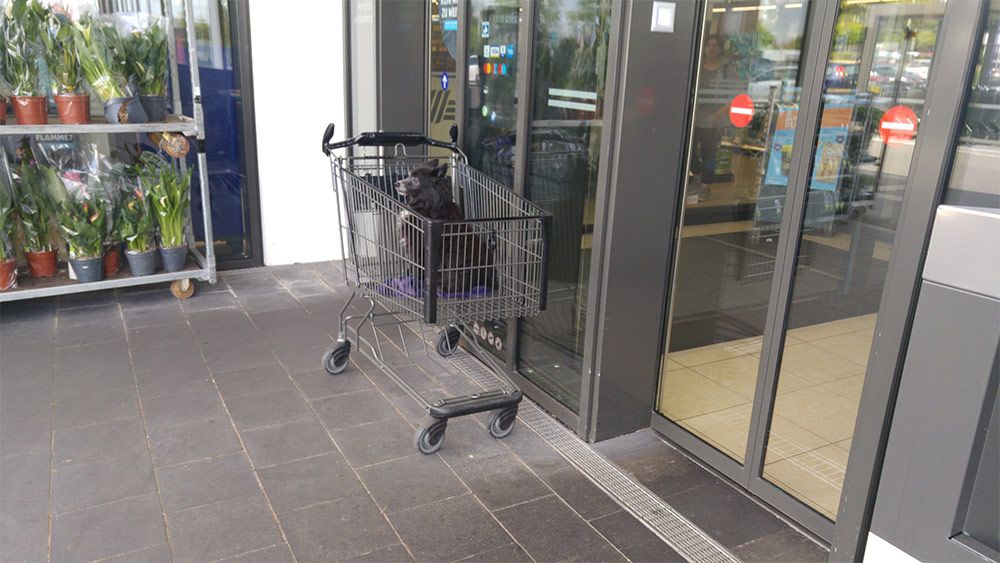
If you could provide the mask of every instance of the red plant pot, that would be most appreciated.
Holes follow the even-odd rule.
[[[6,98],[0,98],[0,125],[6,125],[7,111],[7,102]]]
[[[39,278],[52,277],[56,271],[56,250],[47,250],[49,251],[29,252],[25,251],[25,256],[28,262],[30,272],[33,277]]]
[[[16,287],[17,278],[16,263],[15,259],[13,258],[0,262],[0,291],[4,291]]]
[[[104,256],[104,277],[107,278],[119,273],[121,261],[121,251],[120,246],[116,245],[106,248]]]
[[[86,124],[90,123],[90,96],[87,94],[59,94],[54,96],[60,121],[62,124]]]
[[[45,96],[12,96],[10,99],[13,106],[16,123],[19,125],[34,125],[47,123],[47,102]]]

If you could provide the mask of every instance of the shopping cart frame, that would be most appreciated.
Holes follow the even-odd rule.
[[[526,284],[531,294],[519,295],[513,307],[500,297],[479,298],[509,306],[514,315],[533,314],[546,309],[548,252],[552,226],[552,215],[505,188],[503,198],[516,199],[512,205],[526,212],[524,216],[467,217],[460,221],[436,221],[420,217],[424,252],[421,259],[419,299],[411,296],[399,300],[388,294],[382,280],[365,284],[358,247],[359,229],[354,209],[358,195],[348,191],[369,192],[380,198],[390,185],[376,186],[360,175],[361,164],[352,170],[352,159],[382,161],[403,159],[426,160],[432,157],[406,155],[404,147],[425,146],[450,150],[455,200],[465,197],[463,182],[472,182],[466,157],[455,142],[455,127],[452,131],[452,142],[435,140],[418,133],[394,132],[367,132],[343,141],[331,143],[335,128],[330,123],[323,134],[322,151],[330,159],[337,210],[346,221],[338,231],[341,255],[345,257],[344,278],[352,294],[339,312],[339,330],[336,342],[323,356],[322,365],[333,376],[346,370],[353,341],[367,359],[377,366],[397,385],[424,408],[428,416],[417,429],[415,440],[418,450],[426,454],[436,452],[442,445],[448,420],[459,416],[494,411],[488,425],[489,433],[496,438],[506,437],[512,431],[523,394],[494,356],[484,348],[469,326],[468,312],[465,318],[447,307],[449,299],[438,300],[442,274],[440,259],[443,238],[461,226],[458,236],[466,237],[485,226],[512,222],[529,226],[538,252],[524,252],[519,260],[531,259],[530,277],[536,284]],[[461,342],[478,352],[474,355],[491,370],[500,383],[498,388],[481,390],[457,396],[429,400],[395,371],[386,359],[380,334],[388,325],[397,327],[403,355],[410,357],[403,326],[419,337],[420,345],[429,358],[424,327],[442,324],[433,351],[442,358],[452,357]],[[393,156],[336,156],[333,151],[355,147],[396,148]],[[352,304],[360,297],[366,303],[362,311],[349,315]],[[366,325],[371,329],[371,340],[361,335]],[[394,206],[411,213],[416,213],[397,201]],[[382,178],[383,184],[391,184],[399,177]],[[381,224],[379,234],[384,237],[390,232]]]

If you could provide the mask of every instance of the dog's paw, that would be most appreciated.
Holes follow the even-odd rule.
[[[412,214],[408,211],[404,210],[399,213],[399,217],[401,221],[405,222],[408,221]]]

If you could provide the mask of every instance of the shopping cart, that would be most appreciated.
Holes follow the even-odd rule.
[[[322,150],[330,159],[338,210],[342,210],[340,240],[345,278],[352,294],[340,313],[338,341],[323,355],[323,366],[333,376],[346,370],[353,344],[404,391],[423,406],[428,416],[417,429],[415,439],[418,450],[427,454],[437,451],[443,442],[449,418],[493,410],[488,427],[491,435],[500,439],[512,432],[522,394],[493,355],[487,352],[469,327],[480,321],[532,316],[545,309],[551,215],[469,165],[453,139],[450,143],[430,139],[418,133],[369,132],[341,142],[330,143],[335,127],[330,123],[323,136]],[[454,200],[462,210],[462,220],[430,220],[406,205],[395,184],[409,176],[411,171],[431,161],[432,157],[407,154],[407,147],[439,147],[451,151],[447,164]],[[388,364],[410,362],[418,349],[446,370],[443,359],[454,355],[461,341],[496,375],[496,388],[479,386],[450,395],[454,386],[418,385]],[[366,306],[352,312],[351,305],[359,295]],[[398,330],[398,340],[390,339],[387,326]],[[371,331],[371,340],[360,335],[366,325]],[[350,148],[347,156],[336,155],[333,151]]]

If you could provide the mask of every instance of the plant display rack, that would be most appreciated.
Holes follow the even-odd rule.
[[[120,273],[100,281],[83,283],[63,278],[20,278],[17,287],[0,293],[0,303],[12,301],[133,286],[172,282],[171,291],[177,298],[187,298],[193,293],[195,280],[215,283],[217,275],[211,215],[211,208],[205,149],[205,135],[193,7],[192,0],[181,0],[184,6],[185,22],[191,79],[192,105],[192,116],[181,115],[181,101],[178,76],[177,53],[172,40],[168,51],[174,115],[169,116],[166,122],[133,124],[114,124],[97,121],[88,124],[66,125],[57,122],[44,125],[0,125],[0,135],[7,136],[102,133],[115,134],[168,132],[181,134],[195,142],[197,172],[200,187],[205,246],[204,252],[196,247],[192,221],[188,221],[187,232],[189,258],[185,268],[176,272],[166,272],[134,277],[127,273]],[[171,1],[165,2],[170,31],[174,29]]]

